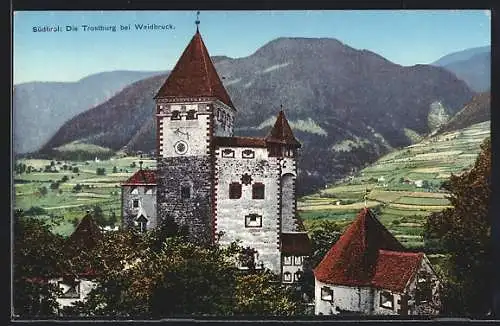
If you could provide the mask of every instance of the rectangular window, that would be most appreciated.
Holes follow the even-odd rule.
[[[292,265],[292,257],[290,256],[284,256],[284,259],[283,264],[288,266]]]
[[[257,214],[251,214],[246,216],[245,217],[245,227],[262,227],[262,216],[261,216]]]
[[[388,309],[394,309],[394,296],[390,292],[384,291],[380,293],[380,307],[382,307]]]
[[[296,282],[300,281],[301,277],[302,279],[303,272],[301,271],[296,271],[298,272],[294,273],[294,281]]]
[[[242,158],[251,159],[253,159],[255,156],[255,152],[252,150],[246,149],[248,150],[243,150],[242,153]]]
[[[232,182],[230,185],[229,190],[229,198],[232,199],[237,199],[241,198],[242,191],[242,187],[240,183],[236,182]]]
[[[181,199],[189,199],[191,196],[191,187],[188,185],[183,185],[185,186],[181,186]]]
[[[230,149],[224,149],[222,152],[222,157],[225,158],[234,158],[235,156],[235,151]]]
[[[252,198],[255,199],[264,199],[265,193],[265,187],[263,183],[254,183],[252,187]]]
[[[179,120],[181,119],[180,112],[178,110],[174,110],[173,112],[172,110],[171,120]]]
[[[291,282],[292,280],[292,276],[290,272],[286,272],[283,274],[284,278],[284,282]]]
[[[302,257],[300,256],[295,256],[294,259],[294,265],[297,266],[301,266],[302,264]]]
[[[134,199],[133,202],[133,208],[138,208],[139,206],[139,200],[138,199]]]
[[[417,286],[415,295],[415,299],[417,304],[427,303],[427,302],[432,300],[432,285],[431,283],[426,276],[420,276],[417,281]]]
[[[326,286],[325,286],[321,288],[321,300],[326,301],[332,302],[333,300],[333,289],[330,288]]]
[[[186,120],[193,120],[197,119],[196,110],[189,110],[187,113]]]

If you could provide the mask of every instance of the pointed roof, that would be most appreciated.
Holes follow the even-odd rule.
[[[233,104],[217,73],[206,47],[198,30],[197,31],[186,48],[172,71],[154,98],[172,98],[205,97],[215,97],[227,105],[235,109]]]
[[[99,227],[89,212],[83,218],[78,225],[75,230],[67,240],[66,245],[69,248],[77,249],[81,250],[90,249],[94,248],[97,244],[102,238],[102,234]]]
[[[296,139],[293,134],[292,130],[286,118],[283,109],[279,113],[275,123],[273,127],[270,131],[265,140],[269,143],[274,143],[292,145],[298,147],[302,146]]]
[[[123,183],[122,182],[122,186],[147,185],[156,185],[156,171],[154,170],[147,170],[139,169],[139,170]]]
[[[372,285],[372,279],[376,272],[376,267],[379,262],[379,249],[399,252],[404,251],[404,248],[399,242],[378,220],[368,208],[364,208],[337,241],[314,270],[315,278],[324,283],[351,286],[365,286]]]

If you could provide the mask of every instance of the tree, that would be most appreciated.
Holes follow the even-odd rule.
[[[79,173],[79,168],[75,166],[75,167],[72,168],[72,172],[75,173]]]
[[[444,184],[449,192],[448,198],[453,207],[430,215],[425,224],[424,236],[427,243],[437,242],[441,247],[450,253],[444,272],[446,277],[444,282],[443,303],[443,312],[447,314],[468,315],[486,314],[491,308],[491,292],[493,276],[492,274],[490,234],[493,215],[489,214],[489,204],[491,189],[491,141],[489,137],[481,146],[481,151],[472,169],[460,175],[451,175],[449,182]]]
[[[105,168],[97,168],[96,170],[96,174],[99,175],[105,175]]]
[[[47,187],[45,186],[43,186],[39,188],[39,192],[41,196],[43,196],[47,195],[48,191]]]
[[[81,184],[76,184],[73,188],[72,192],[77,192],[81,191],[83,187],[82,186]]]
[[[46,317],[55,315],[57,307],[56,296],[59,293],[57,287],[47,282],[48,279],[56,274],[60,269],[62,265],[62,258],[61,249],[63,242],[63,238],[50,232],[49,226],[41,220],[25,217],[22,213],[18,212],[15,217],[14,226],[14,260],[13,264],[14,274],[14,313],[22,317]]]
[[[95,221],[98,225],[103,226],[108,224],[105,217],[102,209],[100,206],[96,205],[93,209],[93,216]]]
[[[117,167],[115,166],[114,165],[112,172],[113,173],[117,173],[118,171]]]

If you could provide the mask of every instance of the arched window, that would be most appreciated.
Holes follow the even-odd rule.
[[[137,220],[138,226],[138,228],[141,233],[146,232],[147,228],[146,229],[147,222],[148,222],[146,217],[142,215],[140,215]]]
[[[303,274],[303,272],[301,271],[297,271],[294,275],[294,281],[296,281],[296,282],[300,280],[302,278]]]

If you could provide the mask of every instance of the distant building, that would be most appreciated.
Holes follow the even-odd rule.
[[[359,214],[314,270],[315,282],[315,315],[355,314],[378,315],[431,315],[438,314],[439,300],[438,288],[439,284],[437,277],[424,253],[418,253],[406,252],[404,247],[398,241],[378,220],[369,209],[365,208]]]
[[[423,180],[416,180],[413,182],[414,184],[417,188],[421,188],[423,185]]]

